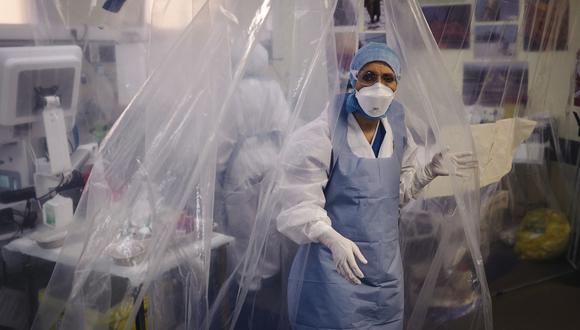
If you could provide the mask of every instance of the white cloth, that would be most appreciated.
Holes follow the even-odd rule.
[[[325,202],[324,189],[329,179],[332,145],[328,120],[328,114],[325,112],[316,119],[295,132],[290,138],[289,146],[282,158],[282,176],[279,191],[282,208],[277,218],[277,224],[278,230],[297,243],[302,244],[316,242],[318,237],[327,230],[331,222],[324,208]],[[403,155],[400,186],[401,205],[404,205],[416,196],[422,187],[416,187],[416,175],[421,176],[424,170],[417,171],[416,157],[417,146],[407,128],[407,146]],[[371,146],[366,139],[354,116],[351,113],[348,117],[347,142],[353,153],[362,158],[376,158]],[[384,158],[393,156],[393,136],[391,126],[386,118],[381,120],[386,132],[378,157]]]

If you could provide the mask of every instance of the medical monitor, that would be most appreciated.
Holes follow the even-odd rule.
[[[77,45],[61,46],[9,47],[0,48],[0,126],[14,126],[33,123],[42,121],[43,96],[52,95],[59,96],[61,104],[65,117],[74,117],[77,106],[82,60],[82,51]]]

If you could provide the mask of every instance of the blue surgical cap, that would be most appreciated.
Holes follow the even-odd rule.
[[[351,63],[350,70],[350,81],[352,86],[354,87],[356,83],[356,76],[361,69],[368,63],[379,61],[388,64],[395,73],[397,81],[399,81],[401,77],[401,65],[399,57],[390,47],[383,43],[370,42],[366,45],[357,51]]]

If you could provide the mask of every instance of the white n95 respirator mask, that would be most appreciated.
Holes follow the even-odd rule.
[[[362,109],[369,118],[380,118],[384,117],[388,109],[394,98],[394,91],[388,87],[379,82],[378,82],[371,86],[362,88],[355,93],[356,98]]]

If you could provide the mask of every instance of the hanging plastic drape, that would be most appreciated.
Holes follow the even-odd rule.
[[[125,10],[115,14],[103,9],[105,1],[51,1],[21,0],[2,5],[2,17],[21,16],[17,25],[6,25],[3,20],[1,28],[8,42],[2,46],[43,46],[24,50],[16,48],[22,55],[19,68],[24,73],[6,80],[8,86],[15,86],[14,99],[25,100],[16,102],[18,112],[30,114],[30,120],[14,129],[14,141],[25,148],[26,157],[17,156],[22,160],[21,181],[15,188],[28,188],[35,185],[35,198],[26,202],[25,217],[32,218],[28,226],[36,224],[35,232],[12,241],[2,252],[12,254],[14,269],[3,271],[2,286],[19,289],[14,297],[2,298],[4,306],[15,306],[10,310],[2,309],[2,326],[16,324],[9,319],[23,320],[23,324],[14,328],[29,328],[36,311],[37,302],[42,296],[65,229],[60,226],[68,217],[57,216],[51,227],[43,225],[42,205],[53,198],[58,190],[60,195],[51,201],[53,206],[63,200],[77,207],[84,175],[88,175],[91,166],[84,166],[93,151],[94,144],[100,142],[145,80],[146,68],[144,4],[132,0],[124,6]],[[59,97],[66,125],[53,127],[52,133],[64,138],[57,146],[58,155],[52,154],[51,145],[43,138],[47,137],[43,121],[44,104],[41,97],[49,95]],[[71,154],[70,168],[53,175],[48,162],[64,164],[66,150]],[[50,212],[43,222],[50,225]]]
[[[579,262],[578,209],[578,168],[580,159],[578,155],[578,116],[580,36],[580,2],[566,0],[474,1],[458,4],[442,1],[422,0],[423,12],[442,53],[457,90],[462,92],[467,115],[470,119],[477,148],[489,151],[487,159],[490,163],[506,156],[513,160],[493,178],[486,176],[484,167],[481,173],[481,224],[486,269],[493,296],[543,280],[547,274],[558,277],[572,270],[567,263],[577,269]],[[517,273],[525,266],[531,268],[525,272]],[[480,166],[486,159],[479,158]]]
[[[513,166],[501,171],[508,175],[500,180],[482,180],[482,226],[485,230],[486,244],[490,249],[487,271],[495,280],[507,273],[514,264],[510,259],[515,257],[525,260],[544,260],[560,258],[568,253],[568,259],[576,268],[578,264],[578,242],[577,227],[578,163],[577,145],[578,141],[578,56],[580,48],[579,4],[575,1],[559,0],[526,0],[522,1],[476,1],[471,4],[451,5],[444,2],[422,1],[425,16],[446,59],[446,64],[455,80],[455,84],[463,93],[463,100],[471,122],[479,131],[494,125],[501,129],[496,131],[507,148],[515,150]],[[518,134],[527,129],[531,134]],[[534,279],[521,279],[522,283]]]
[[[148,77],[101,143],[100,150],[35,319],[33,329],[131,328],[134,319],[144,314],[148,328],[159,329],[288,329],[292,324],[324,329],[335,320],[320,318],[315,325],[298,313],[296,304],[314,288],[336,283],[311,283],[299,267],[289,274],[297,250],[309,256],[317,245],[290,238],[284,228],[309,222],[307,211],[303,217],[284,218],[311,191],[291,184],[290,178],[310,187],[320,185],[311,168],[326,172],[320,160],[333,149],[324,138],[324,127],[333,132],[340,123],[332,114],[339,113],[348,90],[343,78],[357,47],[356,38],[340,38],[344,30],[335,25],[352,25],[359,16],[362,3],[347,1],[208,1],[153,1],[147,10],[133,1],[133,5],[151,14],[150,32],[142,40]],[[406,329],[491,329],[491,308],[481,254],[480,185],[477,170],[466,176],[436,180],[401,210],[400,226],[392,247],[400,245],[405,277],[399,293],[405,304],[400,322]],[[402,123],[418,146],[414,165],[419,171],[438,151],[476,152],[464,108],[417,3],[404,0],[384,0],[381,8],[387,44],[401,56],[403,69],[396,98],[407,119]],[[87,16],[106,29],[126,29],[131,2],[118,1],[117,13],[102,13],[103,1],[86,5]],[[187,8],[184,21],[189,23],[177,39],[177,31],[155,34],[155,22],[170,23],[169,8]],[[77,2],[58,1],[62,22],[45,22],[46,26],[68,28],[76,14],[63,15]],[[385,304],[388,297],[374,297],[377,307]],[[359,306],[341,306],[348,313],[359,310]],[[286,297],[289,285],[294,296]],[[324,316],[324,310],[311,311]],[[364,313],[353,317],[365,319]]]

